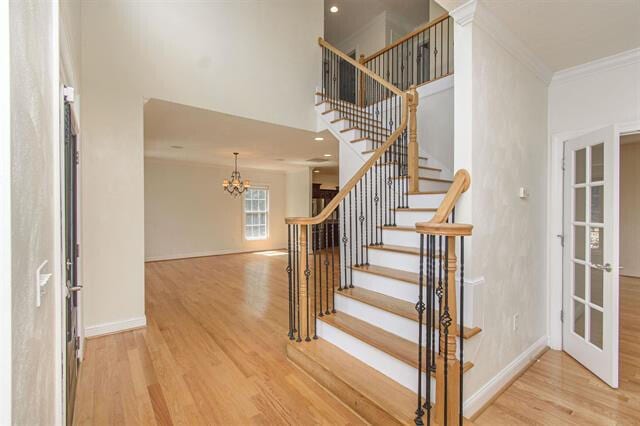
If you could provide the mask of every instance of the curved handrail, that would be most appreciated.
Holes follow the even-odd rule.
[[[401,108],[401,120],[400,124],[381,146],[377,148],[369,158],[319,214],[313,217],[291,217],[285,218],[285,224],[313,225],[319,224],[326,220],[346,197],[361,179],[376,163],[382,156],[401,135],[403,131],[407,128],[408,116],[408,102],[413,100],[413,94],[402,91],[395,86],[351,58],[320,37],[318,40],[319,45],[324,47],[330,50],[344,60],[348,62],[359,70],[402,98]]]
[[[363,59],[363,63],[367,63],[388,51],[410,39],[416,35],[432,27],[445,20],[450,16],[447,12],[439,17],[417,28],[413,31],[407,34],[401,38],[390,44],[378,51]]]
[[[461,169],[456,172],[453,181],[442,202],[433,216],[430,221],[416,223],[416,231],[420,233],[426,233],[436,235],[470,235],[472,225],[456,224],[449,224],[445,223],[462,194],[467,191],[471,183],[470,173],[465,169]]]

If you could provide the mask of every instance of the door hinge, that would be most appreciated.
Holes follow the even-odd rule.
[[[75,164],[78,165],[79,165],[80,161],[80,158],[79,151],[75,151],[74,156]]]
[[[561,165],[562,171],[565,171],[565,167],[566,167],[565,163],[565,159],[563,156]]]
[[[80,246],[77,242],[76,247],[76,258],[80,257]]]
[[[564,312],[562,309],[560,312],[560,318],[561,322],[564,322]]]
[[[79,351],[80,345],[80,338],[81,337],[77,336],[75,338],[75,350],[78,351]]]
[[[65,86],[63,89],[63,96],[65,101],[70,103],[74,102],[74,95],[75,95],[73,87]]]

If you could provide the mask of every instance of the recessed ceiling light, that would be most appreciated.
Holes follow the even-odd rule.
[[[171,148],[176,149],[182,149],[185,147],[178,145],[172,145]]]
[[[330,8],[330,12],[333,13],[337,13],[339,10],[337,6],[333,6],[331,7]]]
[[[325,139],[322,137],[315,137],[314,140],[317,141],[322,141]]]
[[[333,155],[329,154],[323,154],[324,157],[330,157]]]
[[[312,173],[320,173],[320,170],[316,169],[312,171],[314,172]]]

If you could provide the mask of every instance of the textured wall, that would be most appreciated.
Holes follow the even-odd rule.
[[[546,198],[547,140],[547,87],[532,72],[513,57],[482,29],[474,25],[472,43],[473,68],[472,135],[472,196],[473,249],[470,265],[471,278],[484,277],[485,281],[478,300],[480,316],[477,322],[483,328],[476,353],[470,354],[476,366],[469,374],[466,386],[469,395],[493,377],[524,351],[546,334]],[[518,189],[522,186],[529,190],[531,196],[525,200],[518,199]],[[514,314],[519,314],[519,330],[513,331],[512,326]]]
[[[56,326],[60,325],[56,318],[56,302],[54,280],[60,280],[56,275],[50,282],[40,307],[36,308],[36,292],[34,277],[37,268],[45,260],[49,261],[48,272],[56,272],[54,254],[54,173],[54,145],[58,140],[54,118],[57,114],[57,69],[53,69],[53,59],[57,52],[53,35],[57,28],[55,21],[53,4],[27,0],[18,2],[10,2],[11,96],[11,150],[12,246],[12,303],[13,425],[40,425],[53,424],[55,416],[56,358]]]
[[[231,169],[227,167],[166,160],[145,159],[145,259],[186,257],[211,254],[217,252],[279,249],[286,247],[285,207],[288,190],[284,172],[241,168],[243,177],[250,180],[253,186],[269,185],[269,239],[250,241],[244,239],[243,222],[243,197],[235,198],[222,190],[222,180],[229,177]]]

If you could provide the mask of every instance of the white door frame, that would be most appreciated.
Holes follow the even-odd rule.
[[[563,142],[605,127],[605,125],[600,125],[579,130],[556,133],[550,136],[548,159],[548,186],[547,209],[547,292],[548,296],[547,313],[547,331],[549,338],[549,346],[553,349],[562,350],[562,330],[561,313],[563,305],[563,291],[562,282],[563,254],[561,239],[557,236],[563,233],[563,182],[562,163],[564,146]],[[620,137],[625,134],[632,133],[640,131],[640,121],[620,123],[614,124],[615,140],[614,192],[618,205],[614,207],[617,213],[619,211],[619,155]],[[614,213],[614,244],[619,244],[619,215]],[[619,259],[612,259],[612,264],[618,264]],[[619,306],[615,306],[616,312]]]

